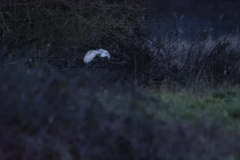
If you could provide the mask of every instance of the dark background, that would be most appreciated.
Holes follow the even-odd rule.
[[[180,27],[185,34],[189,36],[189,34],[194,34],[200,31],[204,30],[211,31],[215,37],[222,34],[235,32],[239,28],[240,24],[240,1],[236,0],[210,0],[212,1],[206,0],[163,0],[159,1],[155,0],[151,0],[146,2],[147,6],[154,10],[154,15],[158,20],[162,22],[162,27],[168,27],[168,22],[172,17],[176,18],[178,27]]]

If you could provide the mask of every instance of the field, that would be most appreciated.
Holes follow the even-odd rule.
[[[149,8],[142,7],[138,1],[115,2],[104,0],[100,2],[96,1],[76,1],[72,0],[52,1],[31,1],[2,2],[0,22],[1,41],[0,62],[0,160],[58,160],[123,159],[196,160],[239,160],[240,156],[239,150],[240,146],[240,56],[239,33],[237,29],[229,33],[213,36],[211,30],[204,30],[197,33],[192,37],[180,28],[187,24],[182,19],[181,14],[167,17],[168,21],[159,23],[152,15],[154,11]],[[107,62],[97,58],[89,64],[84,64],[82,59],[88,50],[99,48],[107,49],[111,55],[111,60]]]

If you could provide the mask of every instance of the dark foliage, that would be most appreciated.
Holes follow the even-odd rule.
[[[161,23],[156,22],[149,14],[151,10],[142,8],[143,1],[135,0],[136,3],[128,1],[120,2],[117,6],[118,1],[103,1],[102,3],[95,1],[72,1],[29,1],[25,2],[19,1],[12,3],[5,1],[1,9],[4,13],[1,19],[1,48],[0,53],[1,63],[4,68],[19,63],[23,63],[30,68],[38,67],[44,64],[48,64],[55,67],[59,72],[68,72],[88,68],[88,72],[91,72],[111,82],[120,82],[126,84],[133,83],[143,87],[160,86],[163,84],[170,84],[175,86],[206,87],[212,87],[224,84],[233,85],[239,85],[239,63],[240,59],[239,54],[239,50],[231,43],[231,39],[221,41],[210,49],[205,46],[208,42],[209,32],[203,32],[199,33],[199,37],[194,37],[192,41],[187,41],[191,46],[183,54],[181,50],[181,42],[186,40],[181,38],[181,34],[177,26],[177,22],[179,18],[176,13],[173,17],[168,18],[167,27],[163,27]],[[94,60],[90,65],[85,65],[81,59],[88,50],[102,48],[109,50],[111,57],[111,61],[106,63],[98,59]],[[181,55],[183,55],[182,61],[179,61]]]
[[[57,160],[62,159],[69,160],[92,159],[150,159],[177,160],[182,159],[189,160],[194,159],[198,160],[205,159],[207,160],[231,157],[240,158],[238,150],[240,146],[238,142],[238,137],[229,131],[228,129],[217,123],[206,126],[204,121],[208,121],[210,117],[205,117],[202,122],[195,122],[185,126],[180,120],[175,119],[175,115],[168,111],[168,106],[160,100],[155,99],[145,95],[135,89],[126,86],[116,85],[112,86],[105,83],[96,77],[89,76],[83,72],[74,72],[66,74],[61,74],[54,71],[48,73],[43,72],[43,68],[33,71],[26,70],[20,66],[9,68],[1,71],[0,81],[1,85],[0,92],[0,99],[1,103],[0,108],[0,158],[3,160],[10,160],[14,159],[23,160]],[[149,112],[149,108],[160,110],[166,113],[173,120],[172,124],[162,120],[154,118],[154,112]],[[118,101],[118,95],[122,95],[123,101]],[[108,91],[106,92],[100,89],[101,86]]]
[[[203,82],[208,83],[211,87],[218,86],[221,84],[226,84],[231,85],[240,83],[239,82],[239,59],[240,61],[239,51],[234,51],[230,46],[230,42],[226,42],[222,41],[224,42],[219,42],[213,49],[208,52],[204,52],[202,49],[204,48],[197,48],[196,46],[192,45],[187,55],[187,57],[184,63],[182,75],[183,79],[184,77],[184,82],[188,82],[190,84],[196,85],[200,85],[205,84],[200,82]]]

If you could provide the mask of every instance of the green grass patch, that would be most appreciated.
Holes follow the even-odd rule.
[[[166,103],[169,107],[169,111],[175,114],[179,118],[187,122],[197,121],[201,121],[205,117],[211,117],[214,121],[218,121],[225,124],[233,129],[239,130],[240,110],[240,92],[239,88],[235,88],[229,87],[230,88],[225,88],[213,90],[209,90],[198,92],[188,91],[184,90],[175,92],[163,91],[149,91],[145,93],[154,97],[159,100],[161,100]]]

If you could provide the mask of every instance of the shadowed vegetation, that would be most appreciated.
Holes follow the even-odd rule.
[[[9,69],[2,71],[0,81],[2,85],[0,98],[1,103],[0,112],[1,119],[0,124],[0,141],[1,159],[52,159],[50,160],[65,159],[69,160],[78,159],[172,159],[177,160],[182,158],[185,159],[239,159],[240,157],[238,150],[240,146],[239,141],[239,112],[240,94],[239,90],[231,89],[223,89],[219,91],[209,91],[204,96],[200,93],[196,94],[192,94],[183,90],[174,92],[146,90],[144,92],[129,86],[123,87],[119,84],[111,85],[105,83],[96,77],[92,77],[85,74],[85,72],[78,72],[63,74],[54,73],[42,74],[43,70],[37,70],[27,73],[19,67],[16,69]]]

